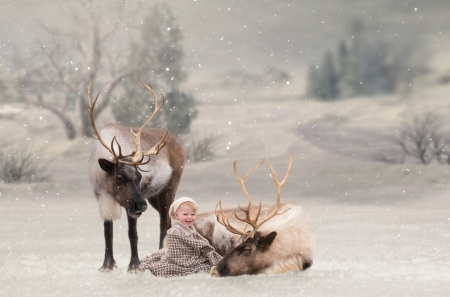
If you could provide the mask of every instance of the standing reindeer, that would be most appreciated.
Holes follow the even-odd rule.
[[[262,165],[263,161],[248,171],[242,179],[239,175],[234,162],[234,171],[248,202],[248,206],[224,210],[221,204],[221,200],[217,203],[215,211],[198,215],[195,225],[196,230],[205,237],[224,258],[215,266],[211,270],[211,276],[233,276],[245,274],[274,274],[283,272],[304,270],[312,265],[315,244],[313,234],[299,206],[288,202],[281,203],[281,190],[289,175],[292,164],[292,158],[289,158],[288,170],[284,179],[280,182],[277,177],[271,163],[270,167],[277,191],[276,202],[274,206],[255,206],[245,186],[245,181],[252,171]],[[247,231],[248,226],[252,228]]]
[[[88,88],[88,96],[91,122],[96,138],[93,142],[90,150],[89,167],[89,178],[99,205],[100,216],[104,222],[105,250],[105,258],[100,271],[110,271],[117,267],[113,254],[113,221],[121,216],[121,207],[126,208],[128,221],[128,233],[131,249],[131,256],[128,271],[135,274],[139,271],[138,240],[136,225],[139,217],[147,208],[147,200],[153,208],[159,212],[160,220],[160,249],[170,223],[168,212],[169,208],[174,198],[182,174],[185,155],[183,149],[174,137],[166,131],[155,128],[144,128],[164,104],[164,96],[162,103],[158,105],[157,95],[151,86],[146,85],[138,78],[141,83],[153,94],[155,105],[155,111],[136,132],[114,123],[107,125],[99,134],[94,121],[94,109],[99,93],[91,105],[90,91],[91,83]]]

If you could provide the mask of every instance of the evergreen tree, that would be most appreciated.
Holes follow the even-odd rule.
[[[370,95],[386,93],[388,92],[387,74],[384,70],[386,69],[385,64],[385,56],[381,54],[380,47],[375,45],[367,46],[363,60],[363,81],[365,82],[364,95]]]
[[[349,49],[345,41],[343,40],[339,43],[338,52],[338,79],[339,77],[338,85],[339,95],[342,96],[346,96],[350,93],[348,90],[347,85],[347,81],[349,70],[350,65],[349,60]]]
[[[307,87],[307,95],[323,99],[330,99],[340,97],[348,97],[390,93],[395,92],[401,86],[409,85],[414,78],[427,72],[427,67],[423,64],[425,59],[413,59],[417,54],[417,49],[421,46],[412,47],[410,43],[392,42],[385,42],[378,35],[374,37],[365,27],[363,22],[359,19],[354,19],[349,26],[347,39],[340,42],[338,46],[337,61],[337,70],[335,69],[331,52],[326,52],[318,70],[313,67],[309,68]]]
[[[339,77],[340,79],[346,76],[348,72],[348,55],[349,55],[347,46],[344,40],[339,43],[338,60],[338,69]]]
[[[323,60],[322,65],[319,69],[318,82],[318,94],[319,98],[324,99],[333,99],[338,98],[339,94],[338,89],[338,85],[339,79],[334,65],[333,56],[331,52],[327,51],[324,56]]]
[[[307,90],[306,92],[307,96],[315,98],[319,98],[318,81],[318,77],[317,68],[313,63],[308,69],[308,73],[307,80],[308,78],[307,85]]]
[[[192,121],[197,115],[198,111],[195,106],[196,106],[193,97],[185,93],[168,92],[166,99],[168,104],[164,108],[163,112],[166,118],[172,119],[172,118],[177,120],[167,121],[165,128],[175,135],[179,135],[183,134],[188,133]]]
[[[364,94],[364,88],[366,87],[366,83],[364,80],[364,68],[363,64],[364,60],[364,52],[366,48],[365,43],[365,35],[364,37],[365,30],[364,25],[360,19],[354,19],[351,24],[349,30],[350,40],[350,44],[348,54],[347,67],[347,71],[346,75],[342,79],[342,90],[344,96],[358,96]]]
[[[368,31],[361,20],[357,19],[352,21],[349,29],[348,38],[350,42],[347,55],[347,71],[341,78],[340,88],[342,96],[355,96],[391,93],[395,91],[401,79],[399,78],[405,73],[410,73],[409,68],[412,68],[411,61],[403,57],[405,52],[402,45],[395,43],[389,43],[382,40],[379,36],[370,37],[374,35]],[[398,61],[407,61],[402,65],[398,67]]]
[[[155,5],[143,22],[140,40],[132,42],[132,50],[128,62],[140,65],[136,71],[136,75],[147,82],[150,82],[157,93],[165,89],[166,104],[155,117],[149,125],[162,127],[177,135],[188,132],[192,121],[198,113],[195,104],[195,100],[182,92],[180,86],[187,76],[182,67],[184,52],[182,46],[182,33],[175,16],[167,5]],[[123,86],[124,94],[113,102],[113,113],[117,121],[124,125],[133,126],[140,126],[154,110],[153,101],[150,93],[137,82],[136,78],[124,79]]]

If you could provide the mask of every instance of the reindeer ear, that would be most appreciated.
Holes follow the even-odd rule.
[[[98,162],[102,170],[103,170],[109,174],[113,174],[112,173],[115,167],[115,163],[112,162],[106,159],[101,158],[97,160],[99,161]]]
[[[258,249],[262,251],[264,251],[269,248],[270,244],[271,245],[275,238],[277,234],[278,233],[274,231],[264,236],[260,236],[260,234],[258,231],[255,235],[255,243]]]

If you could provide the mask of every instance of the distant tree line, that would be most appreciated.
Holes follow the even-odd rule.
[[[306,94],[310,97],[331,100],[344,97],[351,97],[393,93],[399,91],[408,92],[410,86],[415,78],[427,72],[426,59],[418,59],[419,55],[424,54],[419,44],[411,44],[411,40],[399,39],[392,41],[387,41],[378,35],[367,30],[361,20],[354,19],[349,28],[349,38],[339,42],[336,51],[326,50],[324,56],[319,65],[310,65],[308,73]]]

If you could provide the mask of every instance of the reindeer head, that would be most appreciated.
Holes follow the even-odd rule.
[[[269,214],[265,217],[261,219],[261,201],[258,208],[256,209],[248,192],[245,186],[245,181],[251,172],[263,164],[264,160],[247,172],[242,179],[237,172],[236,163],[234,161],[234,172],[240,184],[247,199],[248,203],[246,208],[239,206],[240,212],[240,216],[235,210],[234,215],[236,219],[244,223],[244,228],[237,228],[232,226],[229,219],[223,209],[221,204],[221,200],[217,203],[215,211],[217,220],[222,225],[229,231],[234,234],[241,235],[241,239],[236,243],[234,248],[215,266],[211,270],[212,276],[232,276],[246,274],[256,274],[274,263],[274,253],[268,252],[277,235],[277,231],[262,232],[258,231],[259,227],[275,216],[283,214],[290,209],[279,212],[281,193],[281,189],[287,180],[292,166],[292,159],[290,156],[289,161],[288,169],[284,179],[280,182],[275,173],[272,164],[269,164],[271,171],[277,190],[277,195],[276,202]],[[249,225],[253,229],[246,231]],[[242,214],[246,215],[243,218]]]
[[[152,155],[156,155],[165,145],[168,139],[168,133],[152,147],[148,150],[144,152],[141,147],[141,135],[144,128],[161,108],[164,103],[164,96],[161,105],[158,105],[157,95],[151,86],[146,85],[138,78],[139,80],[153,95],[155,103],[155,109],[152,114],[136,133],[130,128],[131,133],[135,139],[135,148],[130,155],[122,155],[122,148],[117,139],[117,134],[112,139],[110,145],[106,144],[102,138],[96,127],[94,119],[94,110],[99,94],[98,93],[93,103],[91,103],[90,92],[91,82],[88,87],[88,100],[91,124],[95,134],[94,136],[101,144],[112,156],[112,160],[102,158],[98,159],[99,166],[106,174],[106,178],[105,182],[110,195],[123,207],[125,208],[130,216],[136,218],[140,216],[147,208],[147,204],[141,193],[140,184],[142,176],[141,171],[145,171],[140,166],[148,164]],[[124,131],[118,131],[119,136]]]
[[[258,274],[263,269],[270,265],[273,261],[273,259],[269,258],[266,252],[268,251],[277,234],[275,231],[269,233],[264,235],[257,231],[252,238],[248,238],[232,250],[215,266],[211,270],[212,276],[234,276],[246,274]]]

